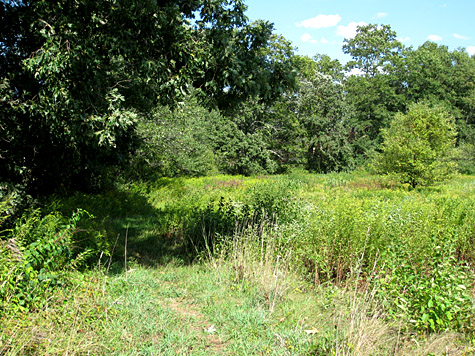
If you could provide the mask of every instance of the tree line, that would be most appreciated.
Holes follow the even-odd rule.
[[[352,56],[352,61],[344,65],[326,55],[317,55],[312,58],[295,55],[290,58],[296,77],[296,86],[283,93],[272,102],[264,102],[255,96],[222,111],[207,111],[193,94],[174,111],[163,108],[156,113],[153,123],[140,124],[145,142],[133,160],[136,173],[145,174],[139,167],[153,167],[153,173],[160,171],[165,175],[200,175],[218,171],[243,175],[286,172],[291,167],[302,167],[314,172],[323,173],[350,170],[363,166],[381,173],[394,173],[399,180],[412,186],[430,183],[458,170],[464,173],[474,173],[475,131],[473,110],[475,61],[463,48],[453,51],[429,41],[416,48],[402,46],[395,33],[388,25],[367,25],[359,28],[356,37],[345,41],[343,50]]]
[[[428,142],[450,142],[444,151],[435,147],[419,161],[407,165],[412,177],[402,179],[414,186],[420,183],[414,176],[432,178],[425,168],[432,164],[431,172],[452,169],[455,162],[462,173],[475,173],[475,60],[462,49],[451,51],[445,46],[428,41],[417,48],[407,47],[397,40],[397,34],[387,25],[368,25],[359,28],[356,37],[344,41],[343,50],[353,58],[347,65],[322,54],[311,58],[296,55],[290,42],[274,33],[273,25],[265,21],[249,22],[245,15],[246,5],[241,0],[155,0],[135,1],[117,0],[103,1],[65,0],[47,1],[1,0],[0,59],[0,179],[3,189],[19,189],[34,195],[60,191],[102,189],[104,183],[120,174],[135,178],[155,176],[201,175],[219,172],[248,175],[284,172],[295,166],[322,173],[349,170],[368,164],[381,172],[397,170],[380,162],[406,159],[401,149],[412,146],[401,138],[409,132],[417,142],[425,134]],[[420,131],[399,129],[421,119]],[[406,142],[399,150],[390,143]],[[451,161],[449,165],[434,164]]]

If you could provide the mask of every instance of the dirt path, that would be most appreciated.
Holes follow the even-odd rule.
[[[178,299],[168,298],[166,302],[165,306],[172,310],[183,320],[184,328],[196,331],[204,343],[206,348],[209,350],[210,354],[220,355],[225,354],[226,348],[226,343],[220,337],[215,334],[216,330],[215,326],[207,321],[205,315],[199,311],[196,305],[189,304],[185,299]]]

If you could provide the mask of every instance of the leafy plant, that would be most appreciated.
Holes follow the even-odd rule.
[[[177,107],[173,110],[167,107],[157,107],[152,114],[150,119],[141,121],[138,125],[138,132],[141,142],[131,161],[131,165],[127,169],[129,178],[143,180],[147,178],[151,179],[161,176],[171,177],[182,176],[204,176],[217,171],[216,164],[216,158],[213,151],[213,130],[219,130],[223,120],[218,111],[210,111],[197,103],[196,97],[190,95]]]
[[[467,174],[471,174],[471,175],[475,174],[475,145],[470,143],[463,143],[457,147],[458,153],[457,157],[458,169],[460,173]]]
[[[183,222],[185,236],[189,238],[195,252],[207,251],[213,252],[217,244],[232,238],[235,234],[249,227],[259,226],[265,222],[269,224],[286,224],[301,220],[300,212],[302,211],[299,199],[296,194],[301,182],[283,177],[278,177],[278,179],[262,181],[246,189],[243,201],[223,196],[216,200],[209,201],[205,206],[195,206]],[[256,236],[257,240],[261,236]]]
[[[421,103],[410,106],[407,114],[398,113],[393,120],[389,129],[383,131],[384,140],[381,154],[377,156],[374,165],[378,172],[393,175],[402,183],[408,183],[413,187],[420,185],[426,185],[446,178],[455,171],[455,162],[450,158],[455,144],[456,133],[454,120],[440,107],[431,107],[427,104]]]
[[[350,141],[350,130],[349,121],[353,114],[346,100],[343,86],[339,83],[335,83],[331,76],[315,72],[300,80],[300,87],[298,95],[294,98],[297,114],[297,118],[304,131],[302,142],[305,148],[306,169],[320,173],[335,172],[354,168],[353,157],[354,153]]]
[[[54,213],[41,217],[39,209],[25,215],[17,222],[15,227],[7,232],[6,239],[0,242],[0,249],[2,253],[0,257],[0,304],[4,313],[26,310],[39,307],[46,301],[48,291],[57,286],[66,283],[62,276],[67,269],[75,269],[82,266],[92,251],[87,249],[77,251],[73,238],[79,219],[87,212],[79,211],[73,214],[70,219],[66,219],[58,213]]]
[[[470,270],[456,260],[453,247],[449,244],[440,243],[434,239],[433,243],[435,247],[432,254],[425,259],[412,259],[405,247],[401,246],[393,253],[397,254],[392,261],[394,265],[388,263],[387,267],[390,271],[381,288],[382,297],[387,300],[391,313],[394,317],[407,319],[414,329],[421,332],[436,332],[444,330],[470,331],[475,319],[474,309],[472,302],[471,287],[473,280]]]
[[[301,203],[298,198],[297,192],[301,185],[301,181],[294,179],[290,179],[281,175],[278,179],[270,180],[255,185],[249,188],[248,193],[249,197],[249,201],[253,211],[260,217],[270,217],[275,219],[280,223],[285,223],[294,221],[299,219],[301,210]]]

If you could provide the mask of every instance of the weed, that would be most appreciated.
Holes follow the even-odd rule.
[[[359,172],[352,174],[312,175],[296,171],[287,176],[245,178],[228,176],[169,179],[123,185],[102,194],[54,198],[48,210],[37,212],[18,221],[17,228],[4,233],[0,248],[0,284],[4,306],[11,309],[1,317],[0,354],[154,354],[173,355],[178,354],[369,355],[473,354],[474,299],[473,284],[475,217],[473,177],[465,176],[438,186],[410,190],[382,179]],[[85,214],[67,219],[77,207],[90,211],[95,219]],[[76,269],[93,264],[99,266],[99,271],[79,273]],[[92,254],[80,255],[89,248]]]

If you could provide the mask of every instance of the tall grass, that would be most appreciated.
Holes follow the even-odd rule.
[[[440,352],[444,340],[453,345],[465,338],[473,339],[475,323],[474,296],[475,178],[466,176],[441,185],[413,190],[381,178],[360,173],[319,175],[294,172],[285,176],[247,178],[226,176],[185,179],[160,179],[154,182],[125,185],[103,194],[74,196],[51,202],[49,210],[25,216],[0,244],[1,289],[4,306],[21,305],[17,280],[31,281],[38,276],[46,276],[47,284],[24,289],[24,298],[40,296],[43,302],[63,288],[69,288],[67,278],[63,280],[60,271],[77,269],[81,264],[106,264],[108,273],[128,291],[125,265],[155,267],[176,261],[181,265],[204,263],[209,273],[222,281],[232,290],[250,293],[273,322],[275,342],[275,354],[355,355],[378,354],[406,354]],[[95,218],[83,214],[82,218],[65,219],[78,207],[91,212]],[[33,306],[15,312],[49,310],[49,303],[27,304]],[[10,332],[22,344],[21,331],[13,328]],[[32,267],[32,279],[24,273]],[[2,320],[13,320],[11,312]],[[150,283],[144,273],[143,284]]]
[[[378,289],[378,297],[389,316],[405,321],[407,330],[430,331],[453,330],[470,332],[474,326],[473,274],[469,272],[474,267],[475,202],[465,191],[439,186],[438,190],[385,189],[378,180],[373,186],[366,176],[364,189],[356,182],[334,184],[333,177],[329,186],[328,176],[312,179],[307,176],[295,175],[270,178],[247,189],[241,200],[222,197],[217,204],[210,203],[203,209],[195,209],[194,230],[188,228],[186,235],[195,241],[203,241],[207,251],[213,253],[216,247],[239,243],[239,247],[230,250],[249,254],[249,249],[271,241],[275,258],[286,256],[286,264],[316,285],[329,282],[344,285],[355,280],[355,271],[358,271],[358,278],[370,280]],[[265,221],[272,229],[271,239],[259,226]],[[237,226],[244,226],[246,233],[236,233]],[[247,256],[247,260],[262,261],[257,254],[254,258]],[[248,270],[256,270],[258,266],[252,266]],[[352,183],[359,188],[351,188]]]

